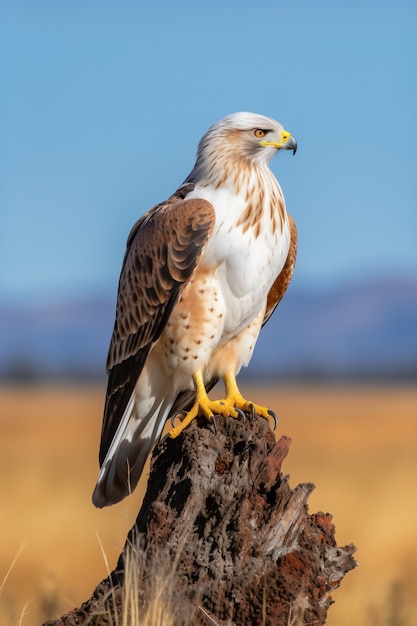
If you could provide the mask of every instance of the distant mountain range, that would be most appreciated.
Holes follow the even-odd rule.
[[[352,379],[417,380],[417,279],[387,279],[381,278],[324,290],[302,290],[292,286],[271,319],[263,329],[250,365],[243,375],[261,379]],[[109,297],[32,305],[26,308],[19,306],[0,306],[0,381],[81,380],[103,379],[107,350],[114,320],[114,299]]]

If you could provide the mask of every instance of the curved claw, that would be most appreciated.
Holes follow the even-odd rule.
[[[253,403],[251,403],[250,408],[251,412],[251,416],[250,417],[251,422],[253,422],[255,421],[255,417],[256,413],[255,412],[255,408]]]
[[[186,414],[186,412],[182,410],[180,410],[178,411],[172,415],[170,419],[172,427],[174,428],[175,426],[175,420],[178,418],[182,417],[184,418]]]
[[[268,413],[273,419],[274,423],[273,430],[275,431],[277,427],[278,423],[278,419],[276,414],[271,410],[269,408]]]
[[[240,409],[236,407],[234,407],[234,410],[238,413],[239,417],[243,419],[243,422],[246,423],[246,415],[243,410]]]
[[[214,435],[217,435],[217,426],[214,415],[212,415],[209,422],[208,421],[209,426],[213,426],[213,429],[210,428],[211,432],[213,432]]]

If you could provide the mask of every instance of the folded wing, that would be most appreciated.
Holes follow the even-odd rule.
[[[159,338],[180,295],[196,268],[212,231],[216,215],[211,204],[203,199],[184,200],[178,192],[165,203],[158,205],[145,214],[134,226],[129,236],[119,283],[116,311],[116,317],[107,360],[108,381],[99,458],[102,464],[153,344]]]

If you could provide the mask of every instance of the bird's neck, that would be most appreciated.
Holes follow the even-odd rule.
[[[240,215],[237,224],[245,230],[251,227],[259,230],[261,222],[269,222],[272,228],[282,230],[287,219],[284,198],[279,184],[266,162],[251,162],[245,159],[229,158],[220,159],[218,157],[211,159],[199,156],[192,171],[184,183],[193,183],[200,189],[207,189],[207,198],[212,202],[217,190],[220,194],[224,190],[239,199]]]
[[[279,187],[278,183],[269,168],[267,163],[263,162],[254,161],[244,158],[238,158],[232,151],[230,154],[226,152],[220,156],[218,152],[209,153],[205,152],[198,154],[194,168],[184,182],[187,183],[191,182],[203,186],[215,188],[228,187],[233,189],[235,195],[239,195],[241,190],[253,185],[269,186],[274,184]]]

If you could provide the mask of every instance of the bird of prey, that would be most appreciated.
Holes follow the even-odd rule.
[[[243,412],[254,411],[267,419],[272,412],[243,398],[236,383],[236,374],[250,361],[259,332],[284,294],[293,275],[297,244],[296,227],[286,208],[280,185],[269,168],[269,161],[279,149],[296,151],[296,140],[277,121],[261,115],[241,112],[227,116],[213,125],[199,141],[196,164],[184,182],[168,200],[153,207],[136,222],[129,235],[119,283],[115,322],[107,359],[108,380],[99,457],[101,468],[93,495],[94,505],[102,507],[119,502],[135,488],[152,447],[159,438],[167,418],[182,414],[184,418],[168,435],[174,439],[198,414],[211,420],[217,414],[236,417]],[[208,392],[220,378],[225,382],[225,398],[220,401],[209,400]]]

